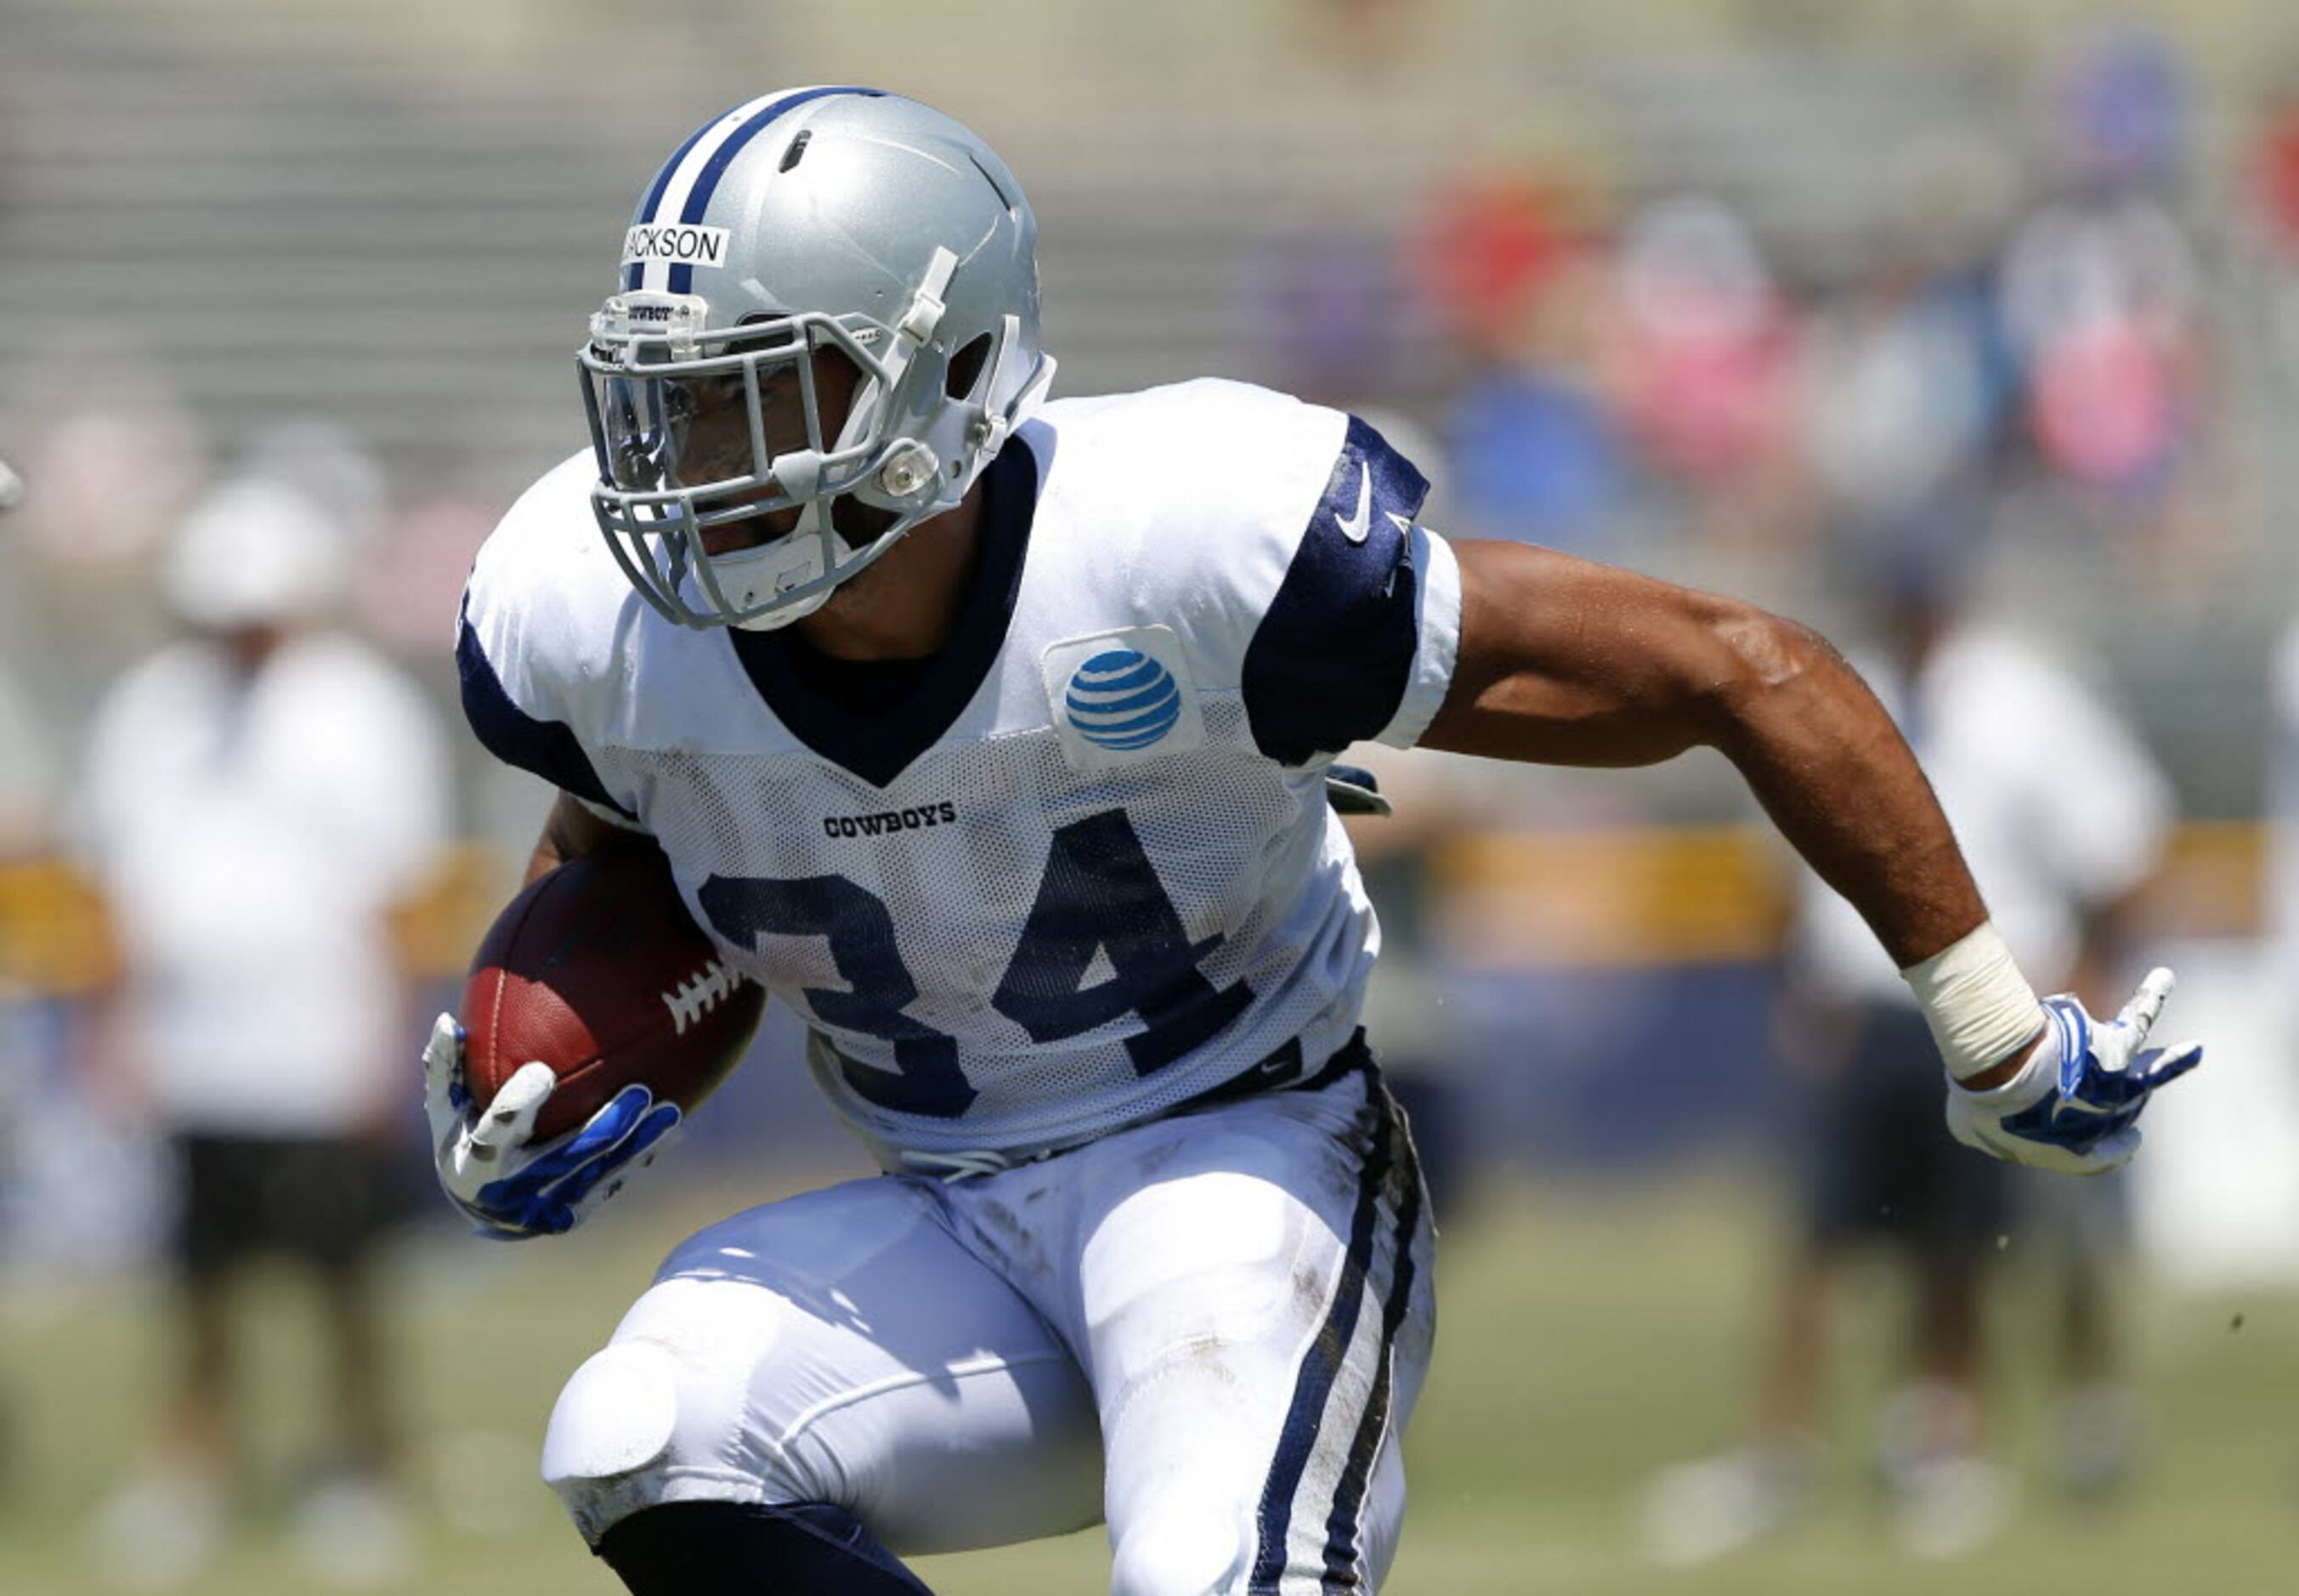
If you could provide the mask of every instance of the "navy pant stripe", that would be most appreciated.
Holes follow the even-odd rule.
[[[1384,1304],[1378,1373],[1338,1486],[1327,1525],[1324,1589],[1328,1596],[1360,1591],[1362,1576],[1359,1516],[1389,1420],[1394,1369],[1393,1347],[1410,1301],[1416,1275],[1411,1251],[1420,1218],[1423,1183],[1407,1130],[1401,1121],[1392,1119],[1392,1134],[1403,1148],[1398,1168],[1403,1189],[1398,1209],[1392,1279]]]
[[[1285,1569],[1293,1499],[1320,1434],[1325,1405],[1355,1332],[1365,1293],[1365,1272],[1371,1261],[1379,1217],[1379,1201],[1390,1162],[1393,1114],[1387,1093],[1372,1078],[1372,1101],[1377,1118],[1360,1185],[1347,1253],[1330,1310],[1299,1370],[1257,1510],[1257,1547],[1248,1589],[1251,1596],[1278,1596],[1278,1582]]]

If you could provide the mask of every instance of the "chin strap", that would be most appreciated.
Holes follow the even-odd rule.
[[[759,547],[710,557],[708,566],[712,598],[723,613],[739,613],[788,590],[820,578],[835,557],[826,504],[812,496],[819,480],[822,455],[815,451],[795,453],[775,467],[775,477],[786,493],[804,499],[796,524],[790,533]],[[794,621],[828,601],[828,588],[810,598],[733,622],[746,630],[773,630]]]
[[[910,304],[895,328],[895,337],[903,354],[893,373],[896,379],[917,349],[930,340],[946,309],[943,295],[955,270],[959,257],[944,245],[936,247]]]

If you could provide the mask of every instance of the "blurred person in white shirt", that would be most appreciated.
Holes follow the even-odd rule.
[[[374,1245],[389,1215],[389,1130],[400,1101],[408,995],[388,920],[434,869],[446,820],[447,755],[431,711],[414,686],[369,648],[327,624],[349,584],[349,538],[338,518],[286,482],[249,475],[220,485],[188,516],[162,557],[163,595],[188,635],[143,661],[112,688],[90,731],[79,806],[79,844],[107,902],[120,951],[121,980],[99,1003],[89,1053],[108,1096],[171,1144],[181,1200],[175,1234],[182,1359],[157,1463],[100,1515],[98,1534],[132,1573],[154,1580],[189,1572],[215,1547],[238,1460],[233,1408],[244,1374],[228,1289],[239,1266],[259,1251],[279,1251],[309,1267],[322,1289],[332,1376],[327,1458],[301,1508],[305,1544],[328,1571],[370,1578],[388,1570],[402,1538],[388,1483],[394,1442],[389,1362],[374,1301]]]
[[[1785,963],[1800,1098],[1792,1158],[1800,1227],[1769,1314],[1754,1436],[1739,1450],[1664,1474],[1647,1505],[1655,1552],[1689,1562],[1734,1550],[1786,1522],[1803,1503],[1817,1452],[1830,1290],[1838,1267],[1861,1243],[1884,1243],[1913,1273],[1906,1383],[1886,1409],[1877,1453],[1907,1550],[1953,1556],[1985,1541],[2008,1517],[2012,1491],[1985,1448],[1982,1273],[2001,1250],[2025,1243],[2060,1252],[2058,1470],[2070,1490],[2105,1489],[2127,1467],[2137,1415],[2121,1379],[2109,1298],[2128,1223],[2121,1178],[2036,1183],[1938,1133],[1929,1033],[1888,960],[1877,957],[1853,909],[1808,871],[1801,871]],[[2112,984],[2130,901],[2158,865],[2173,813],[2167,780],[2136,734],[2052,648],[1971,616],[1963,603],[1973,571],[1972,519],[1934,509],[1866,536],[1858,563],[1879,616],[1875,653],[1853,658],[1918,753],[2001,930],[2025,969],[2096,1002]]]

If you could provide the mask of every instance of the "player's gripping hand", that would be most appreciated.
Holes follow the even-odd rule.
[[[2072,1174],[2097,1174],[2129,1162],[2141,1142],[2136,1122],[2153,1093],[2201,1062],[2202,1044],[2192,1042],[2170,1050],[2144,1046],[2174,984],[2173,972],[2159,967],[2149,974],[2131,1001],[2112,1022],[2096,1021],[2075,998],[2062,993],[2043,1000],[2047,1027],[2019,1073],[1999,1087],[1976,1093],[1950,1081],[1946,1117],[1952,1135],[1967,1145],[2009,1161]]]
[[[464,1080],[464,1029],[452,1015],[441,1014],[423,1051],[426,1104],[437,1175],[448,1198],[489,1237],[510,1240],[568,1231],[623,1186],[628,1170],[649,1166],[683,1118],[676,1103],[657,1103],[644,1085],[627,1086],[581,1126],[543,1146],[528,1145],[533,1127],[557,1080],[548,1065],[529,1062],[510,1076],[484,1112],[477,1112]]]

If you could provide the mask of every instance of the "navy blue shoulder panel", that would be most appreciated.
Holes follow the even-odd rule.
[[[609,794],[571,728],[562,722],[541,720],[527,714],[510,698],[465,616],[460,622],[457,652],[462,707],[469,723],[480,743],[502,762],[527,770],[562,789],[635,821],[637,816]]]
[[[1394,718],[1407,688],[1417,644],[1417,578],[1411,561],[1409,529],[1429,490],[1425,478],[1367,424],[1353,416],[1323,496],[1314,511],[1286,575],[1246,649],[1241,669],[1241,693],[1256,744],[1266,756],[1294,766],[1375,736]]]

